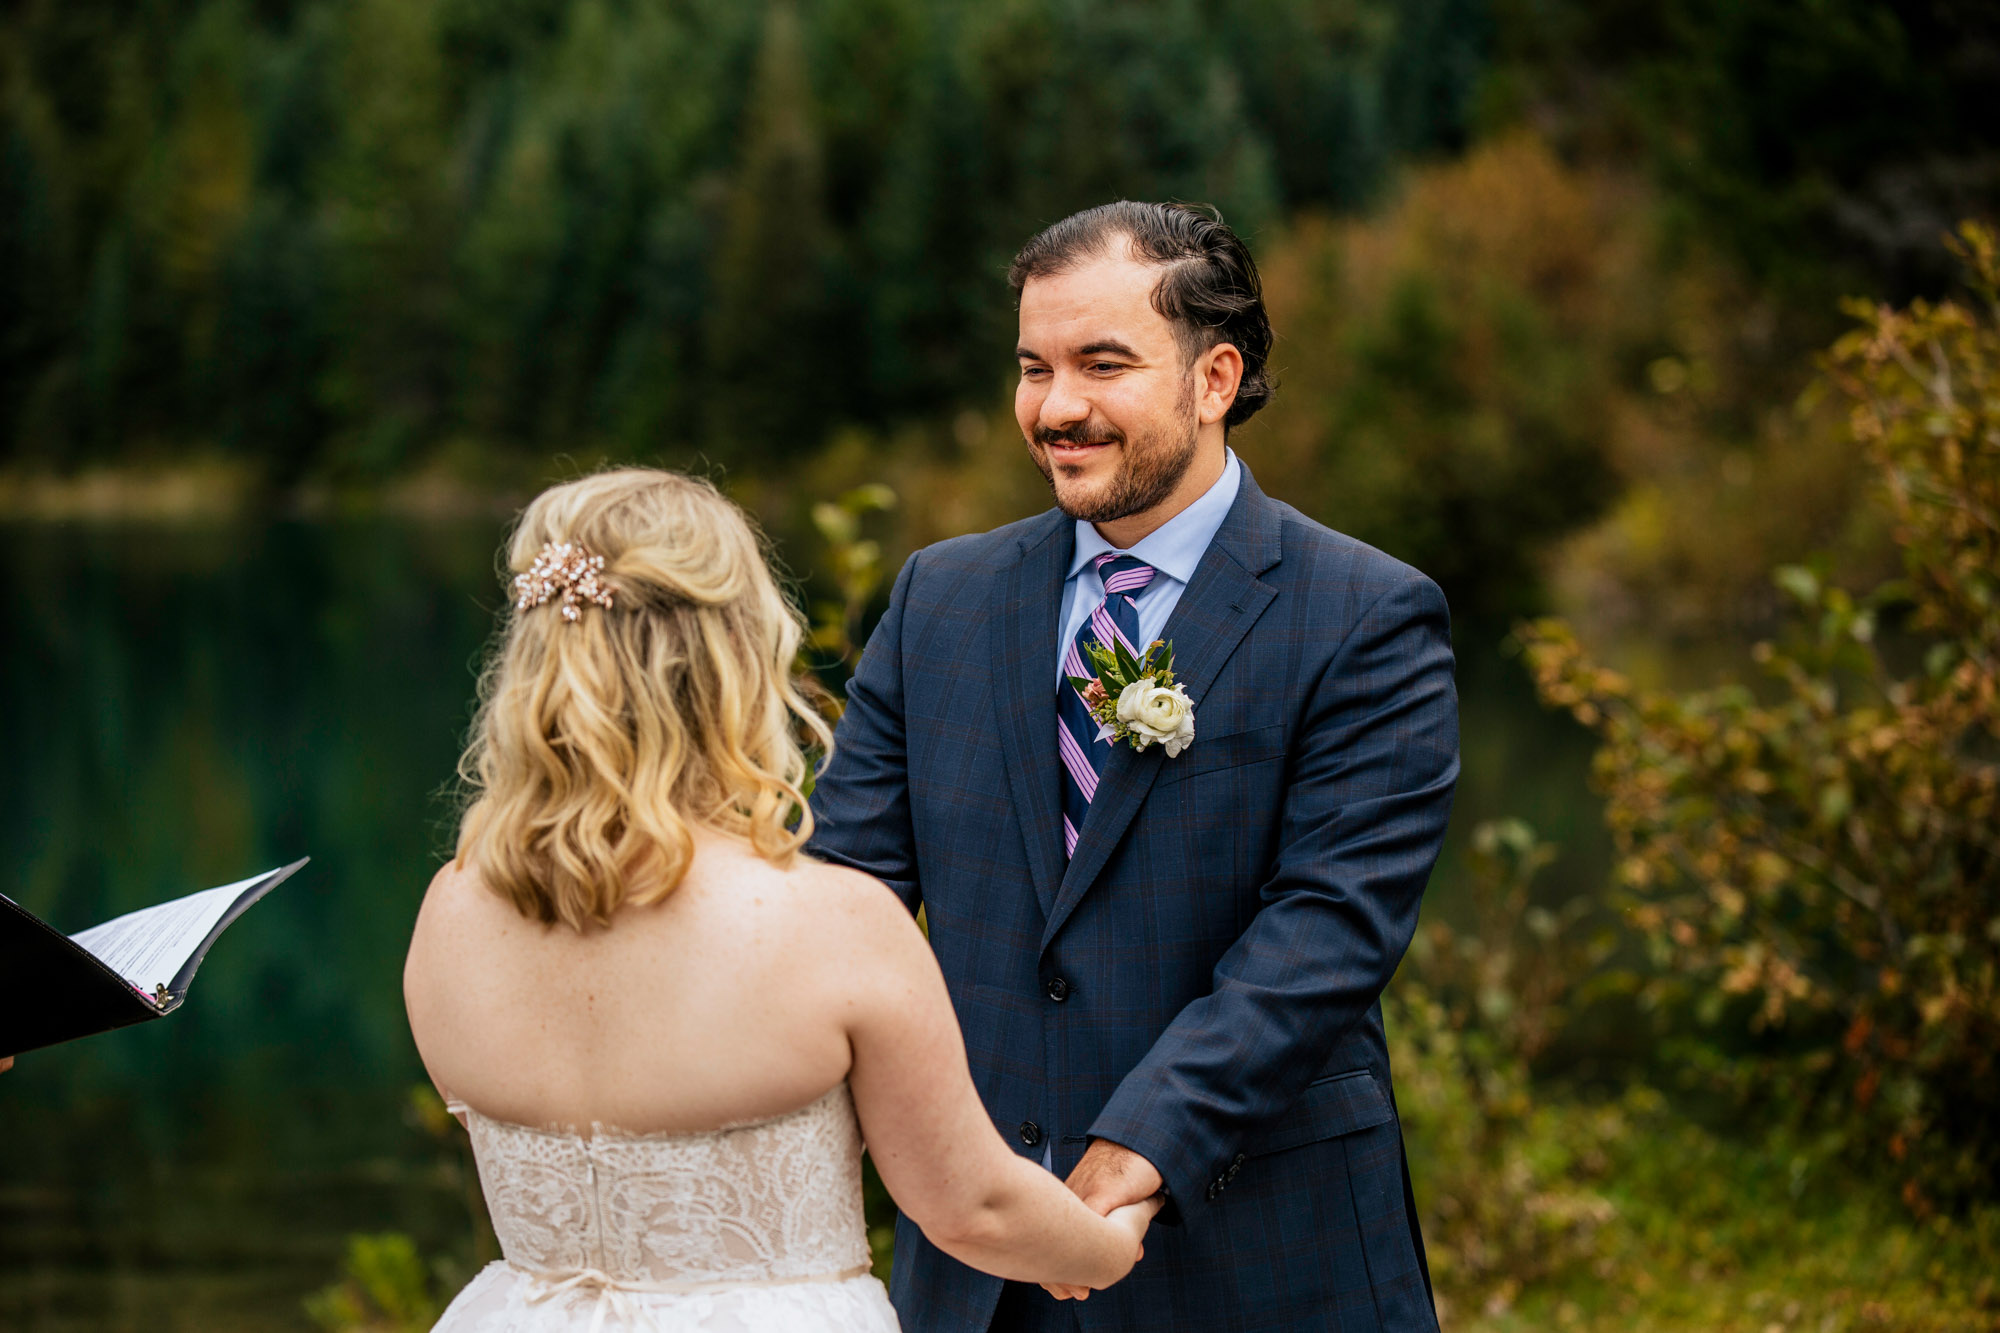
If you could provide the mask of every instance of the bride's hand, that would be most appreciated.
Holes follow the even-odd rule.
[[[1143,1239],[1153,1219],[1165,1204],[1163,1196],[1155,1195],[1143,1200],[1116,1208],[1106,1215],[1106,1220],[1124,1229],[1129,1233],[1132,1243],[1131,1265],[1135,1265],[1143,1256]]]
[[[1105,1216],[1106,1221],[1130,1237],[1131,1247],[1120,1271],[1115,1277],[1097,1287],[1042,1284],[1047,1291],[1058,1300],[1086,1299],[1092,1290],[1107,1287],[1122,1279],[1143,1256],[1143,1238],[1153,1218],[1163,1206],[1164,1200],[1159,1194],[1137,1202],[1116,1208]]]

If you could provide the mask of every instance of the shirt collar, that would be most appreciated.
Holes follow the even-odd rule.
[[[1227,515],[1240,489],[1240,466],[1234,452],[1226,447],[1225,467],[1220,477],[1203,495],[1125,552],[1111,545],[1088,520],[1075,521],[1075,552],[1066,579],[1072,579],[1096,557],[1109,552],[1132,555],[1185,586]]]

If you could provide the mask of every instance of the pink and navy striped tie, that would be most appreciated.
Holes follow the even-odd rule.
[[[1064,653],[1063,666],[1064,677],[1093,677],[1096,673],[1087,665],[1082,646],[1090,642],[1109,647],[1116,640],[1137,658],[1140,654],[1136,597],[1153,579],[1157,570],[1135,557],[1108,552],[1095,558],[1105,592],[1104,600],[1085,621]],[[1058,690],[1058,741],[1063,770],[1063,832],[1066,857],[1073,855],[1088,806],[1096,793],[1099,777],[1111,752],[1111,742],[1096,739],[1099,727],[1076,689],[1065,681]]]

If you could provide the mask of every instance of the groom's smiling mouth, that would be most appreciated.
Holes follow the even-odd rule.
[[[1049,446],[1049,453],[1052,460],[1058,463],[1078,463],[1088,458],[1098,451],[1111,447],[1112,441],[1094,441],[1092,442],[1062,442]]]
[[[1098,453],[1122,442],[1116,435],[1099,438],[1076,438],[1062,433],[1048,432],[1040,435],[1037,441],[1045,451],[1051,465],[1081,465]]]

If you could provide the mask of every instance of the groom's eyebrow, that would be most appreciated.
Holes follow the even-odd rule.
[[[1108,354],[1131,360],[1139,360],[1137,352],[1126,344],[1116,340],[1101,340],[1086,345],[1078,350],[1077,355],[1083,357]]]

